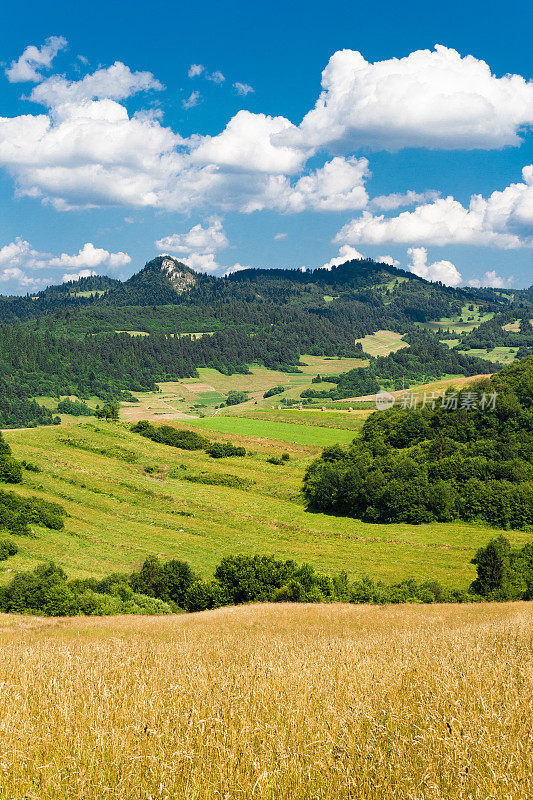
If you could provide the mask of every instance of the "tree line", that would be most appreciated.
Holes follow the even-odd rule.
[[[395,407],[370,415],[363,425],[361,435],[348,447],[333,446],[325,449],[306,471],[302,488],[310,508],[374,522],[402,522],[414,524],[451,521],[455,519],[482,520],[496,527],[524,529],[533,525],[533,356],[509,366],[491,379],[476,385],[476,392],[467,392],[464,403],[459,393],[451,391],[419,408]]]

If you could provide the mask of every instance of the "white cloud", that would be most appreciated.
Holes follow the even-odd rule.
[[[332,267],[340,265],[352,260],[365,260],[366,257],[354,248],[349,245],[342,245],[339,249],[339,255],[333,258],[322,266],[322,269],[331,270]]]
[[[195,90],[189,95],[190,96],[182,101],[182,107],[187,110],[196,106],[202,101],[202,99],[199,91]]]
[[[193,78],[198,76],[201,75],[205,68],[202,64],[191,64],[188,71],[188,76],[189,78]]]
[[[60,209],[115,203],[136,206],[157,206],[158,200],[173,177],[182,167],[184,158],[174,151],[182,139],[167,128],[162,127],[157,119],[146,115],[135,115],[130,118],[125,107],[112,100],[105,99],[77,104],[65,104],[54,110],[53,115],[22,116],[13,118],[0,118],[0,162],[15,177],[17,195],[45,199]]]
[[[40,253],[33,248],[30,243],[21,237],[17,237],[14,241],[0,248],[0,267],[11,268],[22,267],[32,269],[40,269],[48,266],[48,258],[46,254]]]
[[[13,284],[18,288],[35,289],[42,288],[51,282],[49,278],[38,278],[27,273],[17,267],[0,270],[0,282]]]
[[[99,266],[107,266],[114,269],[131,263],[131,257],[127,254],[121,251],[116,253],[112,253],[102,248],[97,248],[90,242],[85,244],[76,254],[71,255],[64,253],[56,258],[51,258],[48,264],[53,267],[68,267],[81,268],[88,267],[93,268]]]
[[[63,274],[62,281],[73,280],[93,274],[93,267],[107,267],[114,269],[125,265],[131,262],[130,256],[123,252],[113,253],[101,248],[97,248],[91,243],[87,243],[74,255],[63,254],[58,257],[51,254],[35,250],[30,243],[21,237],[17,237],[14,241],[0,248],[0,282],[10,284],[13,290],[28,288],[36,289],[58,281],[56,277],[37,277],[34,273],[39,270],[53,270],[59,268],[64,269],[70,267],[76,268],[79,272],[75,274]]]
[[[219,84],[225,81],[226,80],[224,75],[219,71],[214,71],[214,72],[205,76],[207,79],[217,84]]]
[[[81,103],[86,100],[100,99],[105,98],[115,100],[126,99],[139,92],[151,90],[161,90],[164,86],[149,72],[133,72],[121,62],[117,61],[111,67],[100,69],[78,81],[70,81],[62,76],[52,76],[35,87],[30,95],[30,99],[48,107],[52,107],[67,103]]]
[[[255,91],[253,87],[248,84],[239,82],[234,82],[233,87],[239,95],[244,96],[249,95],[247,94],[252,93]]]
[[[211,274],[216,273],[222,274],[226,269],[217,262],[216,257],[217,251],[227,248],[229,243],[221,221],[218,217],[212,217],[205,227],[200,224],[193,226],[188,232],[180,234],[172,234],[156,241],[155,246],[161,251],[170,253],[185,260],[188,266],[197,271]]]
[[[156,248],[181,256],[189,256],[196,252],[207,253],[205,252],[213,253],[221,249],[226,249],[229,245],[221,220],[217,217],[213,217],[205,228],[199,224],[190,229],[187,233],[179,234],[172,234],[156,241]]]
[[[354,244],[381,244],[386,242],[433,245],[461,244],[509,249],[533,246],[533,166],[529,165],[523,169],[524,182],[512,184],[501,191],[495,191],[487,198],[477,195],[473,195],[467,208],[450,196],[416,207],[412,212],[405,211],[395,217],[376,216],[365,210],[362,216],[346,224],[337,235],[336,241]]]
[[[366,178],[369,174],[367,158],[335,158],[320,168],[292,182],[285,176],[270,176],[262,190],[244,204],[243,210],[249,213],[256,210],[273,209],[285,213],[296,213],[308,210],[321,211],[339,211],[363,209],[366,205],[368,197],[364,184]]]
[[[254,171],[275,174],[290,174],[300,170],[307,157],[305,152],[290,146],[273,144],[273,137],[278,133],[294,126],[285,117],[272,117],[262,114],[255,114],[242,109],[229,122],[223,132],[214,137],[198,137],[198,143],[192,153],[193,162],[200,164],[209,164],[227,167],[241,171]]]
[[[274,240],[278,241],[287,239],[288,235],[287,233],[281,232],[274,235]]]
[[[472,279],[468,281],[468,285],[477,288],[487,287],[492,288],[511,288],[515,280],[514,276],[512,275],[507,278],[498,275],[495,270],[485,271],[483,278],[479,279]]]
[[[231,267],[227,268],[223,274],[225,276],[238,272],[249,269],[253,268],[249,265],[241,265],[240,263],[236,263]]]
[[[398,267],[400,266],[400,261],[394,258],[390,255],[384,255],[379,257],[377,260],[380,263],[384,263],[397,268]]]
[[[299,179],[292,190],[289,201],[290,211],[297,211],[310,208],[323,211],[339,211],[360,209],[366,206],[368,197],[364,184],[365,179],[369,174],[368,162],[366,158],[347,158],[335,157],[321,168],[310,174]]]
[[[13,83],[18,82],[38,82],[43,79],[40,70],[46,70],[50,68],[53,60],[59,51],[67,46],[67,42],[63,37],[53,36],[48,38],[43,46],[39,48],[33,45],[26,47],[19,59],[11,63],[10,67],[5,70],[8,80]]]
[[[385,211],[393,210],[399,207],[406,206],[429,201],[436,201],[439,197],[440,193],[432,190],[426,192],[420,193],[409,190],[403,193],[394,193],[387,195],[376,196],[369,202],[369,208]]]
[[[249,213],[267,209],[283,213],[356,211],[373,210],[348,224],[338,236],[339,244],[399,242],[409,245],[457,242],[514,248],[529,243],[528,226],[533,225],[532,166],[524,169],[524,180],[486,198],[473,196],[467,209],[453,198],[438,198],[435,193],[409,191],[380,196],[369,202],[365,184],[370,173],[367,159],[339,155],[344,133],[335,145],[337,155],[324,163],[305,168],[321,143],[301,134],[306,124],[300,130],[289,119],[239,110],[219,135],[183,138],[162,122],[160,110],[139,111],[131,115],[120,101],[140,91],[162,87],[150,72],[134,72],[120,62],[74,81],[55,75],[35,86],[31,97],[49,107],[47,113],[0,117],[0,163],[14,179],[16,195],[34,198],[62,210],[114,205],[183,212],[199,208]],[[422,95],[430,89],[423,66],[430,64],[429,74],[449,75],[447,71],[484,73],[478,62],[442,48],[432,53],[423,50],[404,59],[369,65],[358,55],[360,67],[367,79],[346,73],[346,100],[348,111],[355,85],[374,86],[379,76],[385,98],[391,94],[392,64],[397,68],[400,89],[422,70]],[[355,64],[353,53],[335,54],[325,72],[336,89],[324,97],[324,113],[334,115],[341,107],[338,67],[345,57]],[[494,79],[488,74],[488,86],[506,87],[518,108],[531,89],[521,78]],[[435,93],[441,106],[444,83],[455,99],[456,79],[435,81]],[[411,211],[392,217],[376,213],[415,203],[419,204]],[[363,127],[368,106],[361,107],[363,94],[371,107],[374,101],[363,93],[357,102]],[[190,109],[202,99],[196,90],[183,104]],[[405,102],[407,125],[412,106],[409,97]],[[346,119],[346,131],[355,124],[350,112]],[[420,114],[422,128],[427,123],[422,103]],[[398,122],[391,119],[391,133]]]
[[[61,279],[63,283],[77,281],[83,278],[91,277],[98,275],[94,270],[86,269],[87,270],[82,270],[76,273],[69,273],[63,274],[62,279]]]
[[[453,263],[443,260],[428,264],[428,251],[423,247],[408,248],[407,253],[412,262],[408,264],[407,269],[416,275],[429,281],[439,281],[450,286],[458,286],[463,278]]]
[[[487,63],[469,55],[462,57],[456,50],[437,45],[434,50],[417,50],[406,57],[368,63],[359,51],[345,50],[335,52],[322,74],[322,92],[314,108],[304,118],[298,130],[284,132],[284,143],[321,147],[336,144],[352,150],[362,147],[377,149],[396,150],[403,147],[420,147],[450,149],[499,149],[507,145],[517,146],[522,142],[521,131],[533,125],[533,83],[518,75],[493,76]]]

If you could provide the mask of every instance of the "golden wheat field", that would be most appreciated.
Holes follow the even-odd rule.
[[[283,605],[251,606],[162,618],[90,618],[63,620],[0,616],[0,797],[12,800],[195,799],[341,800],[528,799],[533,795],[532,759],[533,753],[533,616],[527,603],[463,606],[394,606],[390,607]]]

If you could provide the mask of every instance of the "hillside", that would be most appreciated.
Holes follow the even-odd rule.
[[[364,574],[390,582],[408,577],[439,580],[446,586],[466,588],[475,576],[475,568],[469,563],[477,549],[495,535],[493,529],[477,523],[454,522],[416,525],[379,525],[307,511],[301,493],[303,473],[324,446],[349,443],[356,433],[351,415],[338,415],[351,427],[327,427],[330,416],[325,413],[317,425],[238,418],[208,418],[173,424],[178,429],[195,429],[214,441],[230,441],[247,449],[246,457],[214,459],[202,451],[184,451],[153,442],[130,431],[125,423],[86,423],[5,433],[15,457],[37,465],[41,472],[24,470],[23,483],[9,487],[20,497],[33,495],[60,504],[67,512],[62,531],[35,527],[36,538],[16,537],[19,554],[0,564],[2,579],[8,579],[8,569],[26,569],[44,561],[54,560],[72,577],[91,577],[136,569],[148,554],[184,559],[207,578],[223,556],[231,554],[271,554],[308,563],[331,574],[346,569],[353,579]],[[512,545],[521,546],[531,539],[529,533],[508,532]],[[288,452],[291,460],[281,465],[269,463],[267,459]],[[232,431],[216,430],[217,421],[234,423]]]
[[[135,400],[134,393],[155,390],[158,383],[198,377],[198,370],[213,369],[225,375],[247,375],[254,364],[289,375],[298,374],[303,355],[326,358],[361,358],[363,369],[334,380],[338,388],[304,386],[300,395],[286,398],[303,403],[321,397],[331,399],[370,394],[380,386],[389,388],[457,375],[473,375],[496,371],[503,362],[529,353],[531,335],[524,320],[533,317],[533,304],[525,291],[506,294],[494,290],[456,289],[429,282],[385,264],[355,260],[326,271],[246,270],[224,278],[200,275],[172,257],[159,256],[123,284],[106,278],[89,278],[23,298],[0,298],[0,319],[4,319],[0,339],[0,428],[53,423],[56,405],[34,399],[73,396],[85,401],[97,397],[95,404]],[[364,351],[364,343],[383,330],[406,346],[397,354]],[[493,319],[491,340],[484,351],[471,337]]]
[[[458,393],[449,388],[438,400],[430,393],[430,402],[415,406],[398,404],[368,417],[363,426],[361,436],[345,450],[339,447],[326,449],[305,473],[305,494],[311,508],[375,522],[442,522],[460,518],[468,521],[483,520],[497,527],[532,529],[533,519],[533,355],[502,370],[476,387],[476,391]]]

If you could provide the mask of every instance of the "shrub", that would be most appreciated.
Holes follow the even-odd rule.
[[[160,599],[166,602],[170,602],[184,609],[185,600],[189,587],[198,579],[187,562],[176,560],[172,560],[164,563],[154,556],[149,556],[144,562],[140,571],[131,575],[129,580],[129,584],[135,592]]]
[[[248,393],[241,391],[230,391],[226,399],[226,405],[230,406],[243,403],[248,400]]]
[[[89,407],[84,402],[77,400],[72,400],[67,397],[62,400],[58,403],[57,410],[60,413],[76,416],[91,416],[93,413]]]
[[[0,482],[9,483],[22,483],[22,471],[21,464],[9,455],[2,455],[0,458]]]
[[[246,455],[246,451],[244,447],[236,446],[229,442],[215,442],[207,449],[207,453],[213,458],[236,457],[243,457]]]
[[[18,551],[18,548],[15,543],[5,539],[0,539],[0,560],[6,560],[11,556],[16,555]]]
[[[228,596],[221,585],[217,581],[209,580],[197,580],[188,589],[185,599],[185,608],[191,612],[202,611],[220,607],[228,604],[229,600]]]
[[[195,450],[206,449],[210,444],[208,440],[194,431],[188,430],[180,430],[167,425],[156,427],[152,425],[147,421],[140,421],[136,425],[132,426],[131,430],[155,442],[186,450]]]
[[[282,385],[278,385],[268,390],[263,394],[263,398],[267,398],[273,396],[283,393],[285,391],[285,387]]]

